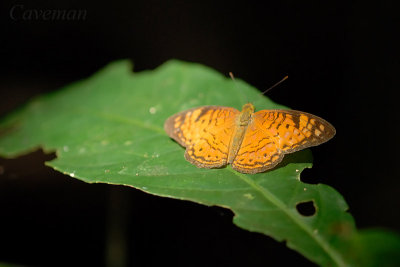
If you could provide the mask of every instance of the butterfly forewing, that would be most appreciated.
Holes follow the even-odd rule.
[[[235,118],[240,112],[234,108],[217,106],[205,106],[187,110],[172,116],[166,120],[164,127],[168,135],[186,148],[185,157],[188,161],[199,167],[210,168],[214,168],[223,166],[227,164],[227,160],[230,142],[235,126]]]
[[[262,110],[255,113],[253,117],[256,124],[264,131],[266,135],[272,135],[275,139],[279,149],[285,154],[294,152],[302,149],[321,144],[332,138],[335,134],[335,128],[330,123],[314,115],[303,112],[292,110]]]

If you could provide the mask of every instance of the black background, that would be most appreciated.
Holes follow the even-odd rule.
[[[237,3],[204,1],[197,3],[186,1],[109,1],[102,3],[95,1],[2,1],[1,9],[0,115],[4,115],[36,95],[55,90],[61,86],[88,76],[111,61],[123,58],[133,59],[135,71],[154,68],[171,58],[202,63],[226,74],[230,71],[261,90],[265,89],[288,74],[290,79],[267,94],[278,103],[323,117],[337,128],[337,136],[324,145],[314,148],[314,168],[301,174],[304,181],[331,185],[345,197],[359,228],[378,227],[400,230],[400,193],[398,167],[399,133],[398,99],[400,66],[399,47],[399,9],[393,2],[363,1],[272,1]],[[122,219],[116,228],[127,240],[125,261],[128,265],[149,266],[159,264],[185,266],[257,266],[295,263],[300,266],[313,266],[306,259],[277,242],[263,235],[242,230],[231,224],[232,213],[221,208],[201,206],[193,203],[151,196],[134,189],[100,184],[90,185],[63,175],[43,166],[43,162],[55,157],[38,152],[15,159],[0,159],[0,261],[42,266],[71,265],[85,265],[104,266],[107,257],[106,242],[111,235],[110,229],[116,218]],[[9,12],[15,4],[23,4],[25,10],[82,9],[88,11],[84,20],[56,20],[12,18]]]

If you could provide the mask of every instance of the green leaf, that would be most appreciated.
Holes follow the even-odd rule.
[[[355,229],[354,220],[347,211],[348,207],[342,196],[330,187],[322,184],[314,185],[302,183],[299,178],[302,170],[311,167],[312,158],[309,149],[285,156],[284,161],[271,171],[254,175],[246,175],[233,171],[230,167],[219,169],[198,169],[183,158],[184,149],[168,137],[163,129],[164,120],[173,114],[192,107],[204,105],[221,105],[239,108],[248,101],[252,102],[258,110],[262,109],[285,108],[260,95],[258,91],[238,79],[236,83],[209,68],[196,64],[177,61],[170,61],[153,71],[132,73],[128,61],[120,61],[111,64],[90,78],[71,85],[58,92],[37,98],[22,109],[3,119],[0,125],[0,154],[11,158],[42,146],[47,151],[56,151],[58,158],[47,163],[51,167],[71,176],[90,183],[99,182],[131,186],[152,194],[197,202],[207,205],[217,205],[231,209],[234,213],[234,223],[242,228],[266,234],[280,241],[287,241],[287,246],[299,252],[312,261],[325,266],[357,266],[366,253],[371,257],[385,255],[384,248],[365,245],[361,240],[371,240]],[[312,201],[317,213],[311,216],[301,215],[296,208],[296,204]],[[391,250],[399,248],[398,236],[390,235],[393,240]],[[387,235],[377,232],[378,240],[387,240]]]

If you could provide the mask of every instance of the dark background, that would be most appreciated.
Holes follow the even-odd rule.
[[[312,149],[315,157],[313,169],[304,171],[302,178],[305,182],[330,184],[345,197],[359,228],[378,227],[400,230],[400,189],[398,169],[400,148],[398,99],[400,66],[399,47],[399,8],[390,2],[366,1],[270,1],[241,3],[204,1],[197,3],[186,1],[109,1],[102,3],[95,1],[1,1],[0,115],[4,115],[36,95],[52,91],[68,83],[87,77],[111,61],[123,58],[131,58],[137,71],[154,68],[171,58],[202,63],[226,74],[230,71],[261,90],[289,75],[287,82],[269,92],[268,96],[279,103],[323,117],[337,128],[337,137],[323,145]],[[0,261],[39,266],[86,265],[103,266],[108,258],[106,242],[118,236],[126,237],[126,257],[119,257],[129,265],[150,266],[160,264],[182,266],[251,266],[296,264],[300,266],[313,266],[306,259],[277,242],[263,235],[242,230],[231,224],[232,213],[221,208],[201,206],[193,203],[151,196],[134,189],[100,184],[90,185],[63,175],[43,166],[43,162],[55,157],[38,152],[12,160],[0,158]],[[82,20],[45,20],[41,18],[23,19],[21,13],[15,21],[10,15],[10,9],[17,4],[24,4],[24,10],[81,9],[88,11]]]

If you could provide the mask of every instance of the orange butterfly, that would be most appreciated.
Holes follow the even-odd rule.
[[[262,110],[254,113],[254,106],[249,103],[244,105],[241,112],[231,107],[215,106],[206,106],[194,108],[175,114],[166,120],[164,128],[168,135],[186,148],[185,157],[188,161],[200,168],[218,168],[230,164],[235,171],[252,174],[263,172],[276,166],[283,159],[284,155],[326,142],[334,136],[336,132],[335,128],[328,122],[314,115],[294,110]]]

